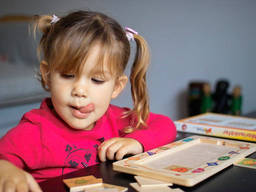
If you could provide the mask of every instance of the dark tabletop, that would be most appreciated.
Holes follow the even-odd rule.
[[[178,187],[185,191],[206,192],[250,192],[256,191],[256,169],[244,168],[235,166],[231,166],[214,175],[198,184],[193,187],[186,187],[175,185],[172,187]],[[113,162],[110,161],[93,166],[71,173],[65,175],[61,177],[53,178],[46,181],[40,183],[41,188],[45,192],[64,192],[68,190],[62,181],[63,179],[77,177],[81,176],[94,175],[95,177],[102,178],[104,183],[114,184],[122,186],[127,187],[129,192],[135,192],[135,190],[129,186],[129,183],[136,182],[133,175],[113,171],[112,166]],[[178,133],[177,140],[181,139],[185,137],[191,136],[191,134]],[[256,158],[256,153],[254,153],[248,157]]]

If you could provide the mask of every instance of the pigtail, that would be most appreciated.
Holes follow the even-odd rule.
[[[53,18],[53,16],[48,15],[44,15],[42,16],[35,16],[35,20],[33,28],[34,30],[34,36],[36,39],[36,32],[38,31],[42,32],[42,37],[40,41],[40,43],[38,47],[37,52],[39,60],[41,60],[40,58],[40,54],[42,50],[44,53],[48,53],[46,51],[47,47],[47,43],[46,42],[48,38],[48,35],[52,25],[51,22]]]
[[[40,16],[35,16],[34,32],[34,33],[38,30],[40,30],[43,34],[47,34],[50,29],[51,25],[51,22],[53,18],[53,16],[47,15],[44,15]]]
[[[150,56],[149,49],[147,43],[142,36],[133,33],[134,39],[137,45],[137,49],[134,62],[131,69],[130,79],[132,96],[134,107],[130,112],[130,115],[137,115],[134,117],[136,120],[136,125],[130,125],[134,128],[140,128],[144,126],[146,126],[146,121],[148,117],[149,113],[149,101],[147,88],[146,81],[146,74],[150,61]]]
[[[49,37],[49,32],[50,34],[55,24],[59,19],[54,14],[53,16],[49,15],[43,15],[41,16],[35,16],[35,20],[33,30],[34,28],[34,36],[36,36],[36,32],[38,31],[42,32],[42,37],[39,46],[39,51],[38,49],[39,53],[41,49],[46,54],[50,52],[47,50],[48,46],[47,42]],[[45,55],[46,58],[49,55]]]
[[[33,31],[34,37],[36,40],[36,36],[37,32],[38,31],[42,32],[42,37],[40,41],[40,43],[37,49],[37,55],[39,60],[41,61],[41,52],[45,53],[44,58],[48,57],[45,55],[49,52],[47,50],[48,48],[47,43],[48,35],[50,31],[52,26],[52,22],[53,16],[47,15],[40,16],[36,15],[38,16],[34,16],[34,20]],[[45,83],[45,82],[42,77],[42,75],[39,70],[37,77],[38,75],[38,79],[41,83],[43,88],[47,91],[49,91],[49,89]]]

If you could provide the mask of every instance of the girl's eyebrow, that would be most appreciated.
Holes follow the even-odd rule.
[[[94,75],[103,75],[106,76],[104,75],[111,76],[111,73],[108,71],[104,71],[99,70],[95,71],[92,71],[91,74]]]

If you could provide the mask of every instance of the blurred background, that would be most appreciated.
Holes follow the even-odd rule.
[[[31,15],[40,14],[55,14],[60,16],[76,10],[89,10],[102,12],[116,19],[123,27],[128,26],[136,30],[147,40],[151,50],[151,62],[147,78],[150,101],[150,107],[152,112],[164,114],[175,120],[189,116],[188,106],[189,86],[190,82],[208,82],[211,86],[212,92],[214,92],[217,80],[224,79],[230,83],[227,92],[231,93],[234,87],[239,85],[243,96],[242,113],[249,113],[256,110],[255,87],[256,79],[255,75],[256,69],[256,0],[250,0],[138,0],[58,0],[0,0],[0,16],[11,14],[22,14]],[[16,124],[24,112],[39,105],[40,99],[29,99],[24,102],[14,102],[2,100],[0,107],[0,128],[3,132]],[[121,106],[133,107],[129,86],[125,91],[111,103]],[[11,87],[6,85],[0,75],[1,88],[0,96],[8,92]],[[9,42],[4,42],[3,36],[0,35],[0,47],[7,47]],[[12,37],[19,36],[19,32],[12,30],[8,35]],[[17,87],[25,91],[29,85],[25,83]],[[35,80],[36,86],[40,87],[40,83]],[[8,28],[1,26],[0,31]],[[21,82],[13,78],[12,82]],[[133,50],[136,45],[131,42]],[[5,74],[2,65],[0,70]],[[17,68],[13,67],[14,75]],[[32,66],[40,65],[39,62]],[[9,76],[13,71],[8,71]],[[129,68],[125,73],[129,74]],[[15,89],[16,84],[12,84]]]

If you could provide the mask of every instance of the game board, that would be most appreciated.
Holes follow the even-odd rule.
[[[256,144],[244,142],[203,136],[192,136],[160,147],[113,163],[113,169],[116,171],[143,176],[185,186],[193,186],[229,166],[239,160],[256,151]]]

